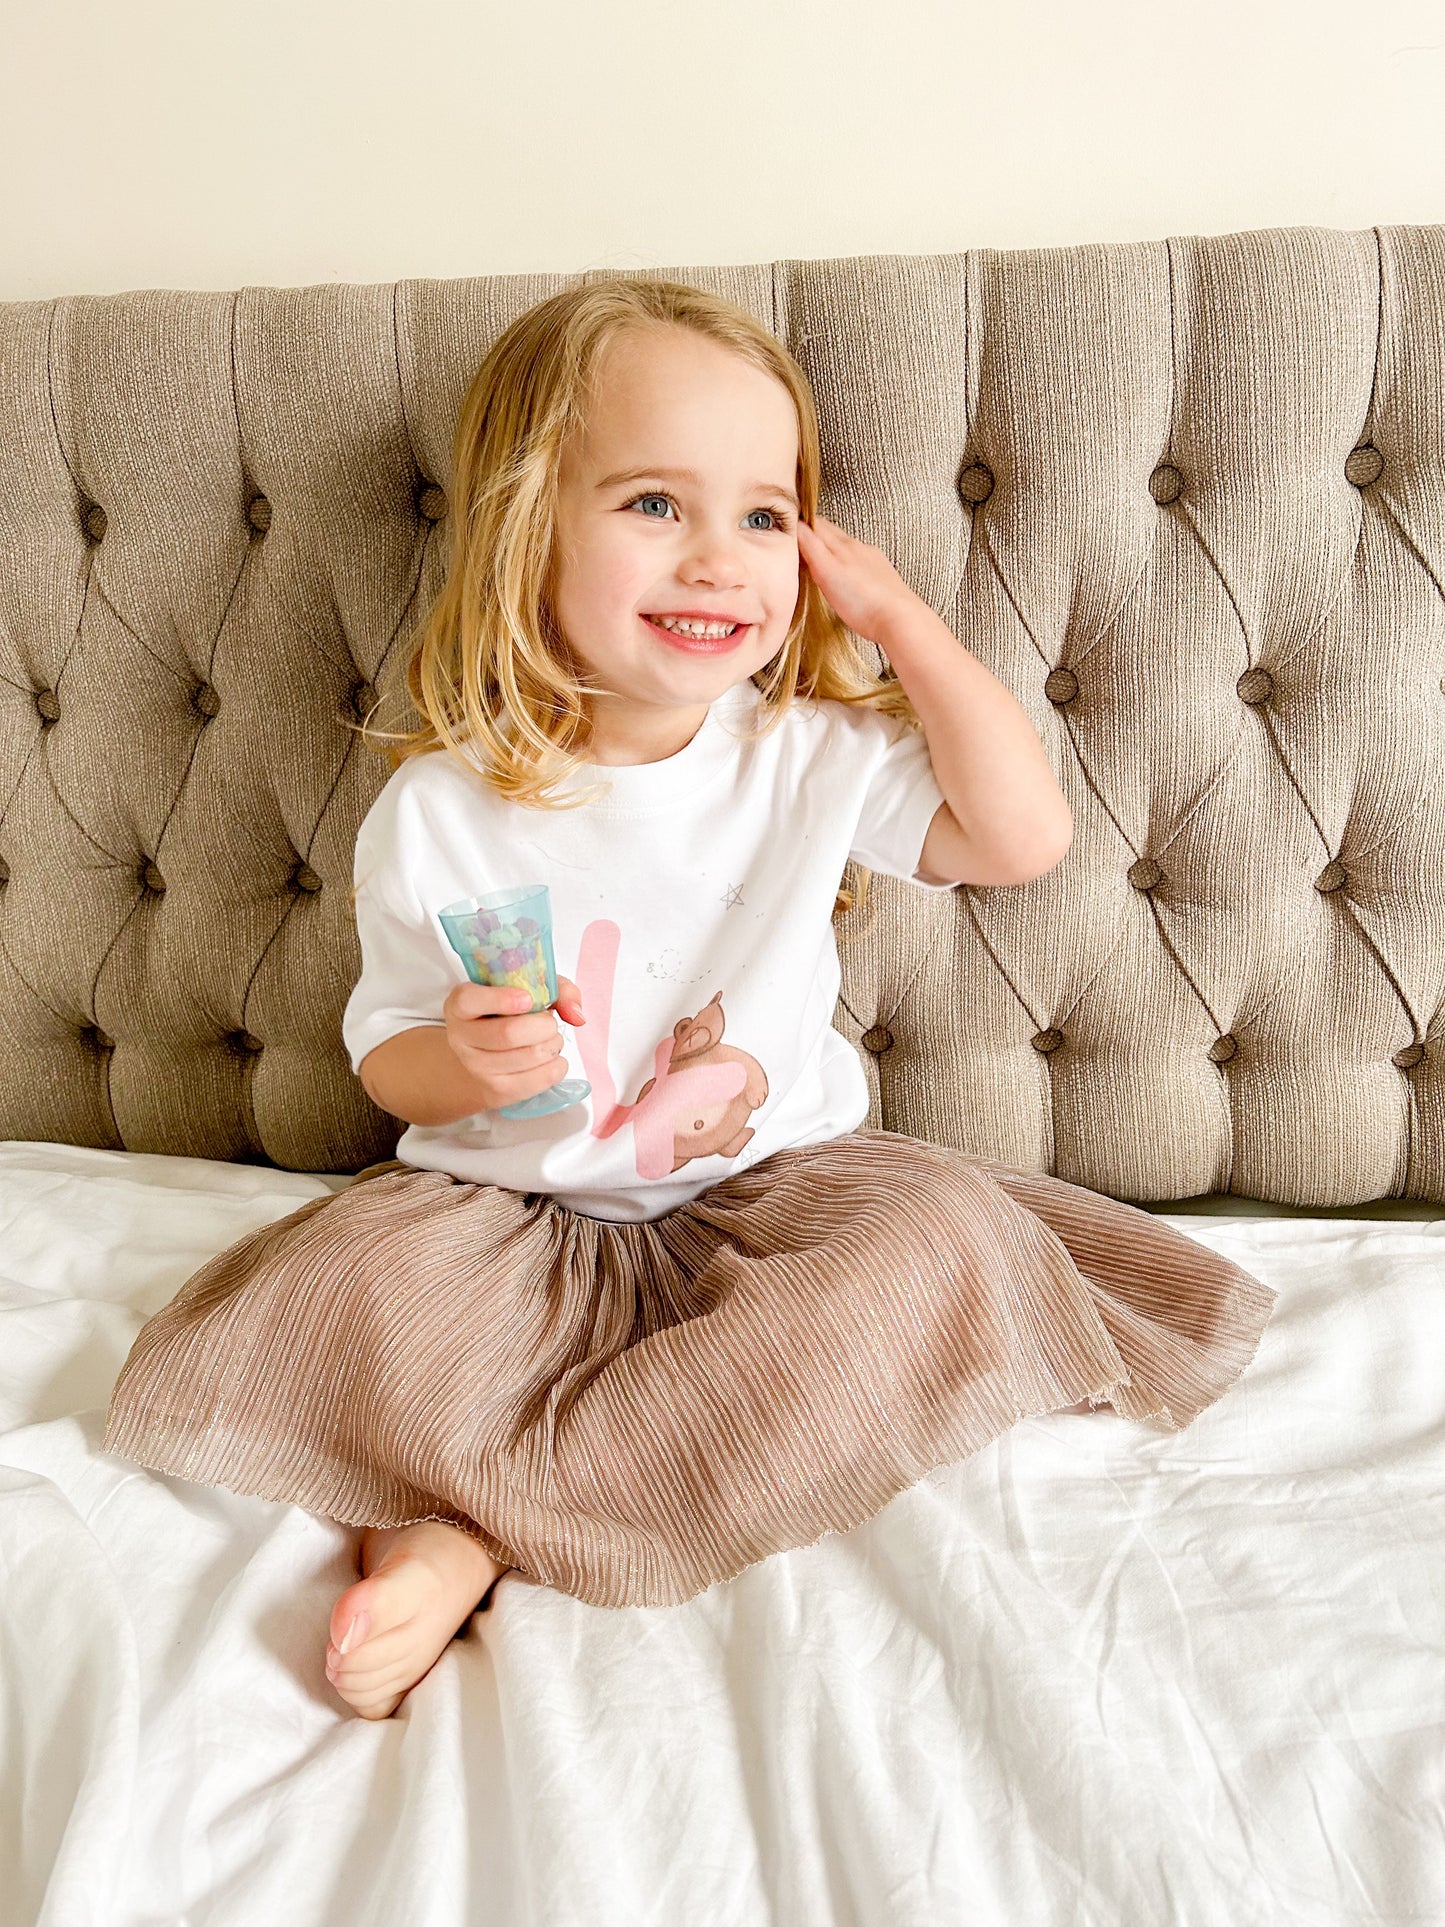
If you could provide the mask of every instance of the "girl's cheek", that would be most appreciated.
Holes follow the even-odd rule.
[[[634,608],[646,594],[649,588],[656,589],[658,578],[657,556],[637,552],[631,548],[626,548],[607,559],[597,576],[597,593],[612,606]]]
[[[651,572],[644,573],[645,557],[638,557],[624,540],[615,538],[610,542],[593,546],[579,555],[572,581],[579,601],[591,611],[632,605],[644,591]]]

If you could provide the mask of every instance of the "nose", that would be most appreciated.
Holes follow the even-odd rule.
[[[742,587],[746,578],[736,531],[704,524],[699,526],[688,548],[687,557],[679,571],[683,579],[721,590]]]

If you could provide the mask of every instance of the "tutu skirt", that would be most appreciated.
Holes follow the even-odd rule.
[[[862,1523],[932,1470],[976,1452],[1016,1423],[1084,1399],[1176,1432],[1222,1395],[1253,1358],[1276,1295],[1250,1274],[1140,1209],[1084,1188],[889,1131],[867,1129],[775,1153],[653,1221],[614,1222],[583,1215],[552,1199],[391,1162],[247,1235],[208,1261],[138,1333],[113,1390],[103,1449],[166,1474],[299,1506],[347,1525],[386,1527],[439,1518],[473,1534],[497,1560],[599,1607],[675,1605],[761,1559]]]

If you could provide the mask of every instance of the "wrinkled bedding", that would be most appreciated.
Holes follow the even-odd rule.
[[[209,1256],[343,1180],[206,1161],[11,1141],[0,1157],[0,1927],[253,1927],[256,1922],[391,1927],[695,1927],[1332,1927],[1445,1919],[1445,1223],[1180,1215],[1167,1221],[1253,1271],[1282,1294],[1256,1360],[1240,1383],[1182,1434],[1168,1436],[1105,1411],[1027,1421],[971,1459],[936,1472],[857,1531],[774,1557],[679,1608],[594,1609],[511,1572],[390,1721],[359,1720],[326,1682],[323,1661],[330,1604],[354,1575],[359,1533],[291,1507],[155,1475],[98,1451],[110,1389],[136,1331]]]

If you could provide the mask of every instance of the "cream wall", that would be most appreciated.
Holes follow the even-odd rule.
[[[0,138],[4,182],[0,299],[163,286],[205,288],[616,267],[669,267],[796,257],[1062,245],[1313,223],[1344,227],[1445,221],[1445,0],[1110,0],[1009,4],[1009,0],[627,0],[436,0],[408,9],[391,0],[63,0],[0,0],[9,82]]]

